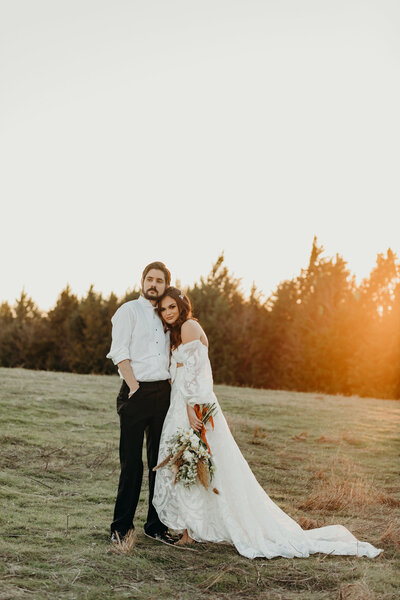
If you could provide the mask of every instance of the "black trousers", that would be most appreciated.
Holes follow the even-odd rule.
[[[120,458],[121,470],[117,495],[114,512],[114,519],[111,525],[111,532],[116,531],[123,537],[132,526],[140,494],[143,472],[142,452],[143,448],[144,433],[146,433],[147,460],[149,472],[149,505],[147,519],[144,528],[146,532],[151,534],[164,531],[168,528],[161,522],[152,503],[154,491],[156,473],[152,470],[157,463],[160,439],[164,420],[169,407],[170,399],[170,385],[167,380],[154,382],[139,382],[139,388],[129,400],[129,386],[123,381],[117,400],[117,411],[120,417]]]

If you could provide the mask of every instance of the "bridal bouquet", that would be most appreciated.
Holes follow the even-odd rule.
[[[185,487],[189,488],[198,481],[207,489],[208,489],[215,470],[205,433],[205,425],[209,420],[214,427],[213,421],[213,417],[217,409],[215,404],[206,404],[200,405],[196,404],[194,408],[198,417],[202,420],[202,427],[200,431],[180,429],[169,439],[167,448],[168,454],[166,458],[152,470],[155,471],[162,467],[168,467],[175,476],[174,483],[181,482]],[[218,494],[218,490],[213,488],[214,493]]]

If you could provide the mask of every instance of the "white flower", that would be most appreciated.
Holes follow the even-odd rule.
[[[194,449],[198,449],[199,448],[200,440],[198,436],[196,434],[192,433],[190,437],[190,441],[192,446]]]
[[[187,462],[191,462],[192,460],[193,455],[192,454],[189,450],[185,450],[183,454],[183,459]]]

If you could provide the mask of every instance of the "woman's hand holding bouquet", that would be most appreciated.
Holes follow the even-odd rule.
[[[215,468],[211,456],[210,448],[207,441],[205,425],[210,421],[214,429],[213,415],[217,412],[217,408],[215,404],[197,404],[193,407],[188,406],[188,415],[191,426],[191,430],[178,430],[177,433],[168,440],[168,454],[166,458],[153,469],[155,471],[163,467],[168,467],[175,476],[174,483],[181,482],[185,487],[189,487],[199,482],[208,490]],[[213,487],[213,492],[217,494],[219,493],[217,489]]]

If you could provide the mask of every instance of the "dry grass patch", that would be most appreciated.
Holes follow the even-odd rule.
[[[259,427],[255,427],[253,432],[253,436],[250,442],[253,445],[266,445],[266,438],[268,437],[268,433],[261,428]]]
[[[340,442],[341,441],[337,438],[332,437],[323,435],[315,441],[319,442],[317,443],[335,444],[339,444]]]
[[[225,416],[228,426],[232,434],[240,432],[244,432],[248,433],[253,432],[257,429],[261,429],[258,422],[252,419],[247,416],[241,416],[230,414]]]
[[[363,444],[363,440],[361,439],[356,438],[347,433],[343,433],[341,437],[347,444],[354,446],[359,446]]]
[[[254,430],[253,432],[253,436],[254,438],[258,438],[265,439],[266,438],[268,434],[261,428],[260,429],[257,425]]]
[[[395,498],[383,492],[378,491],[371,482],[365,480],[351,481],[337,477],[333,477],[326,480],[321,481],[316,490],[305,500],[298,507],[303,510],[320,510],[335,511],[347,508],[362,508],[368,506],[381,504],[391,506],[399,506],[400,502]]]
[[[299,434],[293,436],[292,439],[298,441],[306,441],[306,440],[308,436],[308,432],[306,431],[304,431]]]
[[[337,511],[348,508],[357,508],[358,510],[375,505],[384,505],[392,507],[400,507],[400,501],[391,495],[376,488],[373,482],[364,477],[360,477],[358,468],[348,460],[336,459],[331,461],[330,467],[315,472],[310,479],[311,483],[319,480],[314,490],[298,507],[302,510],[314,510]]]
[[[318,521],[319,520],[309,518],[305,516],[300,516],[297,520],[298,524],[300,525],[303,530],[309,530],[319,528],[323,526],[324,526],[324,522]]]
[[[137,537],[135,529],[130,529],[126,535],[125,535],[121,541],[117,531],[116,534],[118,539],[118,543],[112,542],[111,545],[110,551],[117,554],[132,554],[135,546]]]
[[[317,443],[326,444],[332,444],[336,445],[342,443],[343,441],[350,445],[357,447],[363,444],[363,440],[354,437],[347,433],[343,433],[340,437],[334,437],[327,435],[323,435],[316,439]]]
[[[394,546],[396,549],[400,549],[400,521],[392,521],[387,527],[384,532],[380,538],[380,541],[384,544]]]
[[[340,587],[339,592],[339,600],[375,600],[376,597],[374,593],[370,590],[365,582],[354,582],[356,583],[345,584]]]

